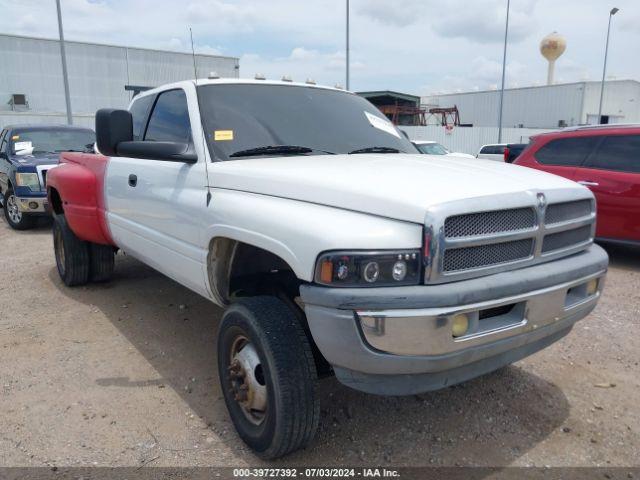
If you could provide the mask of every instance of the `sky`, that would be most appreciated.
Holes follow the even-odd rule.
[[[196,52],[240,57],[240,76],[251,78],[258,72],[276,80],[287,74],[298,82],[311,78],[320,84],[345,85],[345,0],[61,0],[65,39],[190,52],[189,25],[193,30]],[[422,95],[497,88],[500,82],[506,7],[506,0],[350,0],[351,48],[351,90],[359,91],[388,89]],[[567,39],[567,48],[556,64],[556,83],[601,79],[609,9],[615,6],[621,10],[613,17],[606,78],[640,79],[640,0],[511,0],[507,54],[506,87],[515,87],[546,83],[546,61],[539,53],[539,40],[555,30]],[[50,38],[58,37],[55,0],[0,0],[3,19],[0,32]]]

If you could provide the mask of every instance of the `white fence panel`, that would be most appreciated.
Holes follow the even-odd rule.
[[[488,144],[497,143],[498,133],[498,127],[454,127],[448,134],[444,126],[431,125],[429,126],[400,126],[399,128],[407,133],[411,140],[430,140],[440,143],[452,151],[466,153],[476,155],[482,145]],[[502,143],[528,143],[529,137],[541,133],[552,131],[547,129],[513,128],[502,128]]]

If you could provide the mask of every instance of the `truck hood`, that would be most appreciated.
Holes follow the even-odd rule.
[[[584,189],[576,183],[560,177],[525,167],[495,161],[415,154],[359,154],[355,155],[328,155],[246,159],[214,163],[209,170],[210,185],[216,188],[230,189],[315,203],[417,223],[424,223],[427,207],[455,200],[469,199],[529,190],[542,191],[571,188]]]
[[[54,165],[59,163],[59,153],[35,153],[37,154],[17,155],[11,155],[10,158],[11,162],[18,167],[24,167],[44,165]]]

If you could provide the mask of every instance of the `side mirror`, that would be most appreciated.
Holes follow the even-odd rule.
[[[101,109],[97,111],[95,119],[96,123],[96,134],[97,146],[100,153],[106,156],[118,156],[117,148],[119,143],[124,142],[131,142],[133,139],[133,125],[132,116],[130,112],[126,110],[108,109]]]
[[[146,159],[191,163],[196,163],[198,158],[193,148],[190,144],[177,142],[153,141],[127,141],[121,142],[117,145],[117,152],[118,156]]]

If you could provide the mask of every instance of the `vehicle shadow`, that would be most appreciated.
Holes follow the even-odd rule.
[[[51,234],[52,218],[47,216],[37,217],[35,223],[32,228],[25,230],[13,230],[9,225],[5,217],[4,212],[2,207],[0,207],[0,227],[4,229],[8,232],[10,231],[18,235],[42,235]]]
[[[640,246],[625,245],[612,243],[602,242],[599,241],[598,244],[606,250],[609,255],[610,266],[628,270],[636,271],[640,270]]]
[[[278,466],[371,465],[393,465],[402,466],[447,465],[502,466],[511,464],[560,427],[569,415],[569,404],[562,391],[556,386],[517,366],[511,366],[467,383],[436,392],[406,397],[381,397],[358,392],[343,386],[332,377],[320,381],[321,416],[320,425],[315,441],[306,449],[269,464]],[[143,388],[158,384],[174,390],[190,407],[232,450],[245,457],[249,465],[266,464],[251,454],[234,432],[223,401],[217,375],[215,340],[221,309],[157,272],[129,257],[118,255],[114,281],[72,290],[63,286],[54,268],[49,272],[50,279],[62,293],[76,301],[98,308],[130,343],[159,373],[161,380],[133,381],[126,377],[97,379],[98,385],[113,388]]]

